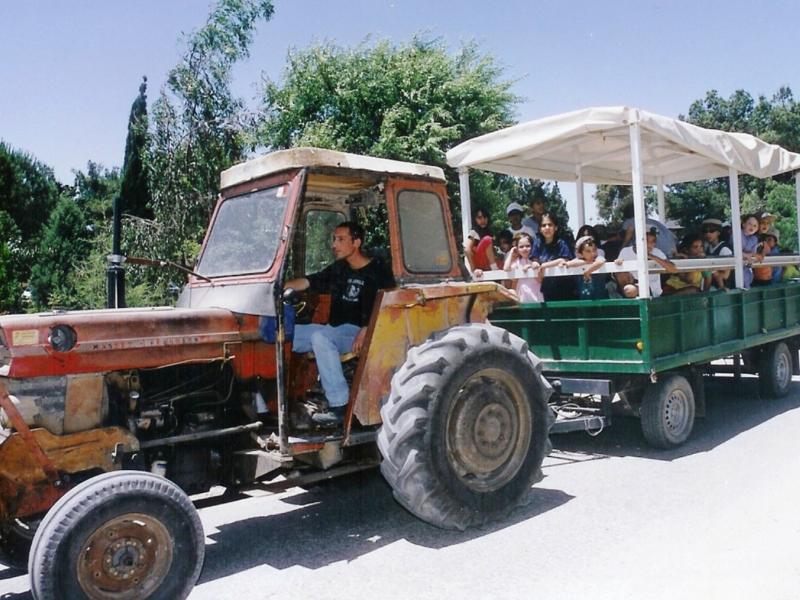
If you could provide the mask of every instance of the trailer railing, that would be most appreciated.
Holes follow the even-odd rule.
[[[678,272],[732,270],[735,266],[735,257],[713,257],[712,258],[678,259],[672,260]],[[525,270],[519,268],[511,270],[496,269],[482,272],[481,276],[472,275],[474,281],[503,281],[530,277],[539,271],[538,267],[533,269]],[[796,254],[767,256],[763,260],[750,263],[754,267],[772,267],[794,265],[800,265],[800,255]],[[629,260],[617,265],[613,260],[605,263],[592,273],[609,273],[626,272],[637,273],[637,261]],[[546,277],[582,275],[592,264],[567,267],[546,267]],[[653,261],[648,261],[648,272],[653,273],[664,273],[665,269]]]

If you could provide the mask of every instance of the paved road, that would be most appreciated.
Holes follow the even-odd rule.
[[[744,599],[795,600],[800,598],[800,514],[796,507],[800,477],[800,380],[796,380],[789,398],[778,401],[758,399],[755,380],[745,378],[739,386],[728,380],[708,384],[708,418],[699,422],[690,442],[677,451],[657,452],[644,446],[636,421],[621,421],[595,438],[576,433],[555,438],[555,450],[545,463],[545,479],[535,487],[532,502],[503,523],[463,534],[439,531],[414,519],[392,500],[390,490],[375,471],[324,485],[203,508],[201,514],[208,537],[205,569],[190,600],[325,599],[557,598],[628,599]],[[0,599],[30,599],[26,578],[0,569]]]

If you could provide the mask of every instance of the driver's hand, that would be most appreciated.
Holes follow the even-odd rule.
[[[362,327],[355,338],[352,347],[352,352],[359,355],[363,346],[366,335],[366,327]]]

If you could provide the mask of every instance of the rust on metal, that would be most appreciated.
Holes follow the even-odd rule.
[[[26,441],[19,431],[10,435],[0,446],[0,520],[16,517],[24,517],[44,512],[68,489],[68,485],[57,486],[31,452],[31,442],[42,452],[51,472],[56,474],[56,478],[89,470],[107,471],[118,470],[120,466],[113,456],[118,443],[125,452],[136,452],[139,448],[138,440],[128,431],[119,427],[109,427],[64,435],[54,435],[42,428],[28,430],[33,441]]]
[[[59,475],[51,460],[47,457],[42,448],[37,441],[23,418],[10,398],[4,382],[0,381],[0,407],[4,410],[17,434],[24,444],[31,457],[43,473],[46,479],[52,483],[59,481]],[[2,448],[11,441],[7,440],[3,445]]]
[[[67,382],[64,409],[64,433],[72,433],[98,427],[102,424],[104,412],[104,399],[105,395],[104,376],[99,373],[67,376]]]

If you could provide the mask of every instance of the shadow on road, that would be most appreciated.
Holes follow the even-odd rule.
[[[672,450],[660,450],[651,447],[645,442],[638,419],[615,417],[611,426],[595,437],[582,433],[573,433],[551,436],[554,449],[545,468],[550,468],[569,463],[600,459],[611,456],[629,456],[649,458],[667,461],[702,452],[707,452],[744,432],[786,412],[800,407],[800,385],[796,377],[788,396],[781,399],[760,398],[758,387],[758,379],[754,377],[743,377],[738,382],[731,378],[705,378],[706,404],[706,416],[696,420],[691,436],[685,444]]]
[[[535,487],[532,492],[530,503],[513,511],[507,519],[482,528],[461,532],[446,531],[427,525],[408,513],[394,501],[389,487],[376,469],[316,486],[303,493],[282,499],[281,502],[298,505],[302,508],[280,514],[251,518],[221,525],[218,532],[208,536],[214,543],[206,547],[205,566],[199,583],[207,582],[261,565],[269,565],[279,570],[296,566],[317,569],[339,561],[350,561],[400,540],[429,548],[442,548],[490,534],[563,505],[573,497],[560,491]]]

